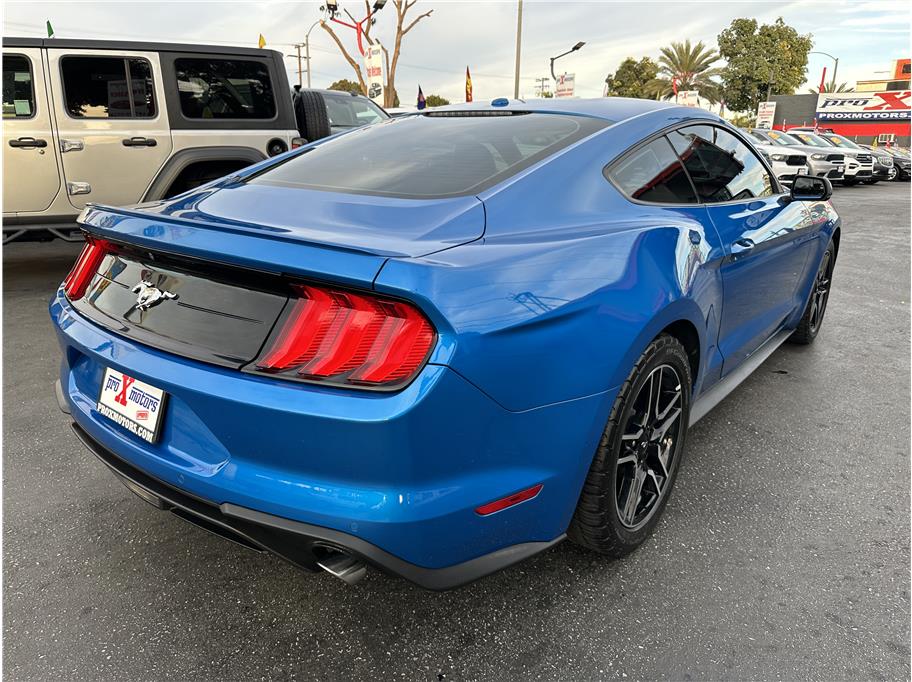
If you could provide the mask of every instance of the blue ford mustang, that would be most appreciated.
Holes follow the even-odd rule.
[[[643,100],[603,99],[459,106],[392,120],[323,140],[171,199],[130,208],[90,206],[80,218],[88,243],[49,307],[64,355],[56,395],[80,440],[141,498],[225,537],[355,582],[369,564],[435,590],[455,587],[544,550],[567,537],[599,553],[618,556],[636,548],[656,525],[680,467],[687,430],[786,340],[810,344],[822,324],[841,232],[827,179],[800,177],[788,193],[744,136],[711,113]]]

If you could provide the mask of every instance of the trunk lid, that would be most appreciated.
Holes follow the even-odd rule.
[[[483,204],[474,195],[436,199],[411,199],[286,187],[261,182],[253,183],[235,182],[213,190],[204,190],[170,201],[144,206],[143,211],[164,217],[179,218],[214,229],[244,230],[252,234],[352,250],[387,257],[418,257],[475,240],[483,235],[485,226]]]
[[[241,368],[255,358],[287,306],[293,280],[313,280],[370,289],[385,260],[424,255],[479,238],[484,232],[484,207],[474,196],[435,200],[412,200],[332,193],[258,185],[236,184],[221,188],[210,186],[172,200],[131,208],[88,207],[79,220],[92,235],[111,242],[83,297],[71,301],[77,310],[100,325],[150,346],[218,365]],[[142,305],[143,296],[156,298],[151,306]]]

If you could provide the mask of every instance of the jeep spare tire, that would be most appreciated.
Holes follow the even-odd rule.
[[[310,142],[329,136],[331,131],[327,108],[324,99],[320,93],[306,90],[301,90],[294,95],[294,111],[298,130],[301,136]]]

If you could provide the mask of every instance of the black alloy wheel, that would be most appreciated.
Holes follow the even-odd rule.
[[[831,240],[824,254],[815,277],[809,300],[803,316],[797,328],[789,339],[790,342],[801,344],[811,344],[816,337],[822,325],[830,293],[835,259],[835,249]]]
[[[643,526],[650,518],[665,494],[676,462],[676,444],[681,435],[684,425],[682,417],[683,391],[682,382],[673,366],[663,364],[652,371],[634,400],[634,408],[627,419],[621,439],[622,450],[616,462],[615,499],[618,518],[625,527],[635,530]]]
[[[814,334],[818,331],[823,319],[829,295],[832,272],[832,251],[828,248],[824,255],[821,265],[816,276],[810,300],[809,317],[809,325]]]
[[[692,386],[691,359],[680,340],[665,333],[650,342],[619,391],[586,478],[567,536],[576,543],[602,554],[618,557],[635,550],[649,535],[656,525],[669,498],[683,457],[690,412]]]

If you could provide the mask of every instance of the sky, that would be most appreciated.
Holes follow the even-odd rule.
[[[549,58],[584,40],[584,48],[557,61],[557,72],[575,72],[577,96],[600,97],[606,76],[626,57],[657,56],[662,46],[688,38],[715,46],[716,37],[734,18],[749,17],[768,24],[780,16],[801,33],[813,34],[814,49],[838,57],[838,82],[885,77],[894,59],[910,57],[910,3],[899,0],[817,0],[742,2],[737,0],[693,2],[525,0],[523,12],[520,95],[534,97],[535,79],[549,76]],[[45,20],[51,20],[57,37],[163,41],[255,46],[262,32],[269,48],[292,54],[294,42],[302,42],[308,29],[321,17],[320,2],[201,2],[191,1],[151,2],[71,0],[67,2],[3,1],[3,36],[45,36]],[[463,101],[465,67],[471,68],[475,100],[512,95],[516,38],[517,0],[463,2],[418,0],[408,17],[434,10],[404,38],[396,82],[402,104],[413,104],[419,84],[426,95],[434,93],[455,101]],[[313,87],[325,87],[338,78],[354,79],[353,73],[328,34],[318,26],[311,31],[311,62]],[[391,1],[380,11],[372,35],[391,48],[395,32],[395,11]],[[808,86],[818,83],[824,65],[830,79],[834,61],[827,56],[811,54],[808,67]],[[359,20],[364,14],[363,0],[340,0]],[[338,26],[340,38],[356,53],[354,31]],[[286,58],[290,82],[297,82],[297,59]]]

